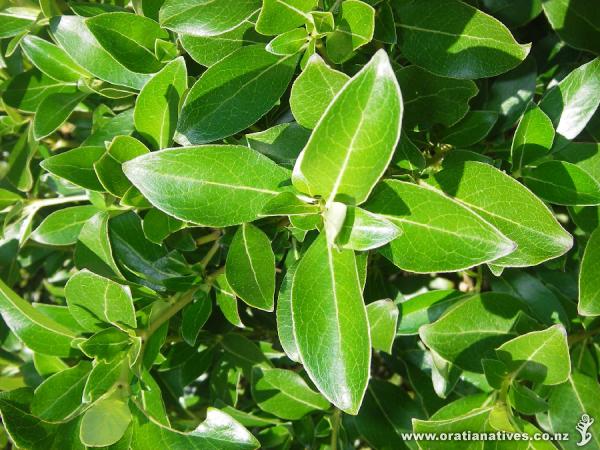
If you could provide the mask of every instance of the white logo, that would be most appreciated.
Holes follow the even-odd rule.
[[[581,440],[577,444],[577,446],[583,446],[590,442],[592,438],[592,434],[588,431],[591,426],[594,422],[593,418],[586,414],[583,414],[581,418],[577,424],[575,428],[579,432],[581,436]]]

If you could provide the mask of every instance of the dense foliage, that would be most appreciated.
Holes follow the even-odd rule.
[[[0,408],[3,444],[31,450],[74,449],[300,449],[574,449],[587,436],[586,449],[600,449],[600,230],[600,114],[600,6],[596,0],[153,0],[84,2],[57,0],[0,0],[0,230]],[[570,433],[567,441],[443,442],[403,436],[403,432],[468,432]]]

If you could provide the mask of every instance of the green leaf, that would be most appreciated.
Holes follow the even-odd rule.
[[[496,227],[505,235],[517,244],[516,251],[495,261],[494,264],[507,267],[520,267],[538,264],[549,259],[555,258],[567,252],[572,246],[572,238],[559,224],[550,211],[537,197],[515,180],[492,166],[477,162],[466,162],[457,168],[450,167],[434,175],[434,181],[442,190],[473,210]]]
[[[582,441],[582,435],[570,430],[576,430],[577,422],[589,422],[590,418],[600,417],[600,408],[597,400],[600,395],[600,386],[597,379],[589,377],[581,373],[575,371],[569,375],[567,382],[553,388],[548,401],[549,405],[548,421],[551,431],[560,432],[571,431],[569,441],[561,441],[561,446],[568,450],[575,450],[582,447],[575,444]],[[585,436],[591,438],[586,448],[596,450],[600,449],[600,425],[596,420],[587,430],[591,436]],[[587,415],[587,421],[582,416]]]
[[[312,245],[299,262],[292,281],[292,315],[293,329],[300,358],[309,376],[321,393],[336,406],[349,414],[357,414],[368,383],[371,354],[369,350],[371,346],[366,311],[363,301],[354,252],[347,250],[338,251],[328,246],[325,237],[321,236]]]
[[[600,289],[598,285],[600,281],[600,267],[597,262],[600,255],[600,229],[596,229],[591,235],[586,246],[581,263],[579,277],[579,296],[578,311],[580,315],[587,316],[593,316],[600,315]]]
[[[260,215],[265,217],[272,216],[279,216],[283,215],[292,216],[303,216],[317,214],[320,212],[319,206],[313,203],[308,203],[291,192],[283,192],[267,202],[260,214]]]
[[[402,102],[400,90],[386,54],[383,50],[377,52],[370,62],[339,91],[318,123],[295,166],[292,181],[297,189],[312,196],[321,195],[329,204],[336,200],[356,204],[364,202],[391,160],[396,145],[400,137],[402,113]],[[322,152],[321,148],[328,148],[327,153]]]
[[[266,49],[269,52],[276,55],[292,55],[298,53],[306,47],[311,39],[304,28],[298,28],[284,33],[276,37],[267,44]]]
[[[513,383],[510,388],[509,395],[510,402],[512,407],[523,414],[530,415],[537,414],[535,413],[546,411],[548,408],[547,402],[532,390],[522,384]]]
[[[112,12],[91,17],[85,20],[85,24],[103,48],[122,65],[133,72],[140,73],[154,73],[161,69],[162,63],[158,61],[154,52],[156,41],[160,39],[168,39],[169,35],[167,31],[161,29],[158,23],[151,19],[138,15],[125,12]]]
[[[63,50],[59,47],[45,40],[33,35],[27,35],[21,41],[20,45],[24,52],[32,63],[42,72],[53,79],[66,82],[76,82],[83,77],[87,78],[92,76],[86,70],[81,67]]]
[[[0,39],[8,38],[15,36],[24,31],[27,31],[34,23],[39,13],[38,9],[23,7],[10,7],[0,11]]]
[[[83,392],[82,401],[86,403],[92,403],[98,400],[105,394],[109,392],[115,387],[122,377],[123,373],[127,373],[129,367],[127,363],[127,358],[116,359],[109,362],[97,361],[91,371],[88,378]]]
[[[19,194],[6,189],[0,188],[0,208],[3,209],[16,203],[23,199]]]
[[[215,36],[195,36],[187,34],[180,35],[179,39],[186,52],[197,62],[202,65],[209,67],[242,47],[254,44],[265,43],[268,39],[254,31],[254,24],[250,21],[244,21],[239,26],[232,30]]]
[[[218,140],[243,130],[254,123],[268,112],[275,105],[286,89],[293,75],[298,59],[296,55],[277,56],[266,51],[262,45],[252,45],[238,49],[206,70],[190,90],[183,105],[177,129],[179,135],[176,140],[185,145],[206,143]],[[259,91],[263,93],[259,97],[254,94]]]
[[[600,182],[592,178],[590,174],[579,167],[566,161],[546,161],[535,168],[527,170],[524,174],[524,181],[529,188],[541,198],[551,203],[563,205],[578,205],[587,206],[600,204]]]
[[[136,321],[131,294],[129,288],[86,270],[82,270],[70,278],[65,288],[65,293],[69,310],[78,322],[89,331],[97,331],[110,324],[120,327],[124,326],[136,328]]]
[[[122,276],[113,258],[111,246],[108,235],[108,226],[109,214],[106,212],[99,212],[84,224],[79,234],[75,252],[75,260],[76,266],[80,269],[88,269],[97,274],[110,277]]]
[[[556,158],[574,164],[588,173],[593,178],[597,181],[600,181],[600,143],[593,143],[571,142],[558,152],[554,153]]]
[[[185,60],[181,57],[167,64],[163,69],[152,77],[143,87],[136,101],[134,113],[134,119],[136,130],[155,148],[160,149],[168,147],[171,143],[176,129],[180,101],[187,86],[187,74]]]
[[[389,382],[373,378],[369,384],[364,402],[359,413],[354,419],[354,423],[359,432],[373,448],[386,448],[403,449],[407,448],[401,433],[412,431],[412,419],[424,417],[421,409],[415,400],[411,399],[403,389]],[[401,408],[396,405],[402,404]]]
[[[388,245],[381,249],[382,254],[403,270],[419,273],[457,271],[483,263],[493,261],[512,252],[515,244],[507,238],[491,225],[466,207],[437,190],[424,186],[393,180],[387,180],[377,186],[365,208],[389,220],[401,230],[402,234]]]
[[[263,0],[263,4],[256,25],[257,32],[266,35],[276,35],[284,33],[302,25],[310,19],[307,13],[316,7],[318,2],[315,0]]]
[[[55,175],[87,189],[98,191],[105,190],[98,180],[94,169],[94,163],[100,159],[104,153],[104,148],[92,146],[88,147],[83,146],[73,149],[46,159],[40,163],[41,167],[47,171]]]
[[[585,0],[569,0],[565,1],[555,0],[543,0],[542,4],[544,12],[553,29],[557,32],[561,39],[569,45],[578,49],[589,51],[596,54],[600,54],[600,31],[597,25],[600,18],[599,11],[595,8],[593,4]]]
[[[129,335],[116,328],[112,327],[101,330],[77,346],[89,357],[108,362],[114,360],[116,356],[130,347],[132,343]]]
[[[147,416],[136,406],[132,406],[133,422],[133,438],[131,444],[131,450],[146,450],[150,448],[217,448],[221,450],[253,450],[259,448],[259,442],[241,425],[224,412],[214,408],[208,408],[206,418],[195,430],[189,433],[185,433],[165,427]]]
[[[378,300],[367,305],[367,313],[369,324],[371,339],[371,343],[374,349],[380,350],[390,354],[392,353],[392,346],[395,338],[399,312],[398,308],[392,300],[386,299]]]
[[[71,343],[75,335],[71,330],[49,318],[35,308],[28,302],[19,296],[0,279],[0,313],[7,327],[28,347],[33,351],[43,354],[65,357],[72,354]]]
[[[548,117],[537,105],[531,104],[519,122],[513,138],[511,149],[511,156],[513,172],[519,170],[525,166],[530,164],[545,156],[549,152],[552,147],[555,132],[552,123]]]
[[[199,2],[192,0],[166,0],[160,9],[159,18],[161,26],[178,33],[200,36],[215,36],[232,30],[255,14],[260,8],[260,0],[216,0]]]
[[[513,68],[523,61],[529,52],[530,45],[520,45],[504,25],[492,17],[465,3],[455,0],[428,0],[416,2],[409,0],[401,0],[394,3],[399,30],[399,39],[403,56],[413,63],[437,75],[454,78],[469,79],[489,77],[501,74]],[[446,17],[453,17],[450,22]]]
[[[528,308],[522,301],[509,295],[491,292],[471,296],[463,300],[445,313],[442,317],[432,324],[422,326],[419,330],[419,334],[424,343],[443,358],[466,370],[482,373],[481,358],[492,355],[495,348],[518,335],[524,326],[529,325],[526,314]]]
[[[393,159],[392,164],[402,169],[412,171],[420,171],[426,167],[426,160],[419,148],[407,137],[406,133],[403,133],[396,149]]]
[[[277,325],[277,333],[281,346],[286,354],[292,361],[299,362],[300,358],[294,334],[294,328],[292,316],[292,283],[297,266],[297,262],[289,266],[279,288],[276,313]]]
[[[429,129],[435,124],[441,124],[448,127],[453,125],[466,115],[469,109],[469,100],[477,94],[478,88],[472,80],[461,80],[437,76],[425,70],[413,65],[397,70],[398,81],[402,88],[405,111],[404,127],[410,128]]]
[[[264,131],[248,134],[245,136],[249,147],[263,154],[279,164],[287,168],[293,168],[296,159],[308,141],[311,131],[293,122],[276,125]]]
[[[283,419],[297,420],[311,412],[319,410],[325,410],[329,408],[329,403],[319,394],[310,388],[300,375],[290,370],[255,368],[252,373],[252,396],[262,410]]]
[[[54,212],[47,216],[31,235],[32,239],[38,242],[48,245],[71,245],[76,243],[80,232],[85,223],[91,219],[98,211],[97,207],[90,205],[84,206],[77,206],[61,209]]]
[[[592,117],[600,102],[600,58],[597,58],[579,67],[566,76],[560,83],[545,93],[539,105],[552,121],[558,135],[567,140],[571,140],[578,136]]]
[[[105,189],[112,194],[118,197],[123,197],[132,185],[123,172],[122,167],[123,163],[141,155],[148,153],[149,151],[143,144],[133,137],[127,136],[116,136],[109,145],[107,150],[102,157],[95,161],[93,165],[97,178]]]
[[[81,423],[80,434],[81,441],[85,446],[97,447],[108,446],[116,443],[125,433],[132,419],[130,411],[125,401],[118,399],[109,398],[100,400],[84,413]]]
[[[273,311],[274,307],[275,277],[275,258],[269,238],[258,228],[250,224],[242,224],[236,233],[229,249],[225,268],[227,280],[236,295],[249,305],[267,311]]]
[[[62,49],[78,64],[96,77],[107,82],[136,89],[141,89],[148,79],[150,75],[134,72],[125,67],[104,48],[88,28],[84,19],[76,16],[62,16],[51,19],[50,24],[52,35]]]
[[[566,336],[566,331],[562,325],[556,325],[542,331],[536,331],[524,334],[502,344],[496,351],[499,358],[512,373],[512,378],[522,378],[537,383],[548,385],[556,385],[567,381],[571,370],[568,346]]]
[[[148,240],[156,244],[162,243],[168,236],[185,227],[184,223],[172,217],[157,209],[153,208],[145,215],[142,224],[144,234]]]
[[[421,326],[435,322],[444,312],[461,299],[465,297],[464,293],[449,289],[447,290],[435,290],[421,294],[406,300],[398,305],[400,312],[400,318],[397,331],[397,335],[417,335]]]
[[[194,302],[183,309],[182,316],[181,333],[182,337],[190,346],[194,346],[197,340],[200,331],[209,318],[212,312],[212,302],[208,295],[202,291],[199,291],[195,296],[196,298]]]
[[[522,26],[534,19],[542,12],[542,0],[483,0],[484,7],[494,16],[498,18],[504,23],[511,27],[517,27]]]
[[[6,104],[10,106],[26,112],[35,112],[40,103],[48,96],[54,94],[73,94],[77,92],[77,86],[73,83],[66,83],[61,81],[57,81],[35,70],[31,70],[19,74],[11,79],[2,95],[2,98]]]
[[[289,172],[275,164],[265,157],[245,147],[237,146],[203,146],[180,149],[172,149],[141,156],[123,165],[124,172],[131,181],[155,207],[182,220],[209,226],[227,226],[256,220],[265,203],[280,193],[281,187],[289,178]],[[230,171],[235,166],[236,172]]]
[[[69,420],[81,408],[81,400],[84,388],[92,365],[86,361],[82,361],[75,366],[57,373],[47,379],[37,387],[31,405],[31,413],[43,420],[54,422]]]
[[[497,113],[490,111],[471,111],[459,122],[442,132],[439,137],[440,141],[458,147],[467,147],[477,143],[484,139],[489,133],[496,122],[498,117]]]
[[[357,207],[349,207],[346,211],[345,219],[337,237],[338,244],[343,248],[359,251],[366,251],[380,247],[395,239],[402,233],[401,229],[388,219]]]
[[[239,328],[244,328],[244,324],[242,322],[239,314],[237,298],[236,298],[235,294],[227,282],[225,274],[221,274],[217,279],[216,295],[215,295],[217,304],[225,317],[230,323]]]
[[[317,53],[310,57],[306,66],[302,72],[296,79],[293,84],[290,96],[290,107],[297,122],[301,125],[308,128],[314,128],[328,106],[349,79],[347,75],[329,67]]]
[[[85,93],[75,93],[73,94],[53,94],[45,97],[37,107],[33,124],[33,136],[37,141],[51,134],[55,131],[66,121],[77,106],[80,103],[89,95]]]
[[[349,59],[357,49],[370,42],[373,38],[375,27],[375,10],[367,3],[357,0],[347,0],[344,2],[340,3],[339,10],[336,19],[337,26],[333,32],[328,34],[326,44],[327,54],[334,63],[341,63]]]

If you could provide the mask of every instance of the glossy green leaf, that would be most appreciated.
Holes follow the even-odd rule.
[[[278,369],[268,369],[256,368],[252,374],[252,396],[262,410],[281,418],[291,420],[296,420],[313,411],[320,410],[326,410],[330,404],[319,394],[310,388],[300,375],[290,370]]]
[[[24,52],[34,65],[41,71],[48,76],[56,80],[67,82],[77,82],[80,78],[92,76],[86,70],[81,67],[63,50],[59,47],[45,40],[33,35],[28,35],[23,38],[20,45]]]
[[[95,363],[87,379],[83,393],[82,400],[87,403],[94,402],[117,386],[124,373],[129,370],[126,357],[121,359],[116,359],[110,362],[98,361]]]
[[[176,140],[187,145],[192,144],[202,144],[218,140],[243,130],[257,121],[273,107],[285,91],[291,79],[297,63],[298,57],[294,55],[277,56],[266,51],[262,45],[251,45],[239,49],[212,66],[202,75],[190,90],[183,105],[177,128],[179,135]],[[264,95],[255,96],[257,90],[262,91]]]
[[[50,26],[52,35],[62,49],[78,64],[96,77],[113,84],[120,85],[136,89],[140,89],[150,77],[146,74],[133,72],[124,66],[103,47],[88,28],[83,18],[75,16],[64,16],[52,18]]]
[[[549,401],[548,421],[551,431],[576,430],[576,426],[581,421],[583,426],[588,424],[586,433],[571,432],[568,441],[561,442],[562,447],[569,450],[575,450],[581,448],[576,443],[588,441],[587,448],[594,449],[600,449],[600,427],[597,422],[589,424],[590,418],[598,417],[600,410],[597,399],[600,394],[600,386],[597,380],[578,372],[574,371],[565,383],[553,388],[550,394]]]
[[[478,372],[482,372],[481,357],[492,355],[495,348],[517,336],[534,321],[526,316],[527,306],[521,301],[509,295],[489,292],[472,296],[463,300],[451,309],[433,324],[425,325],[420,328],[419,334],[424,343],[445,359],[464,369]]]
[[[173,217],[168,215],[161,211],[153,208],[145,215],[142,224],[144,234],[148,240],[154,243],[159,244],[165,240],[168,236],[185,227],[184,223]]]
[[[48,355],[61,356],[69,356],[72,352],[71,343],[76,334],[69,329],[49,318],[36,309],[28,302],[19,296],[0,279],[0,313],[6,325],[21,341],[33,351]]]
[[[70,245],[75,243],[84,224],[99,211],[96,207],[91,205],[86,206],[76,206],[55,211],[45,218],[32,234],[32,238],[38,242],[49,245]]]
[[[66,420],[72,417],[81,406],[81,399],[87,378],[91,369],[91,363],[83,361],[73,367],[54,374],[37,387],[31,405],[31,412],[43,420],[54,422]]]
[[[258,228],[250,224],[242,224],[236,233],[229,249],[225,268],[228,283],[236,294],[245,302],[251,306],[268,311],[273,311],[274,305],[275,279],[275,259],[269,238]]]
[[[182,220],[210,226],[232,225],[255,220],[266,203],[280,192],[284,183],[289,179],[288,171],[276,165],[266,158],[250,149],[239,146],[205,146],[180,149],[172,149],[141,156],[124,164],[124,172],[133,183],[155,207]],[[230,171],[235,166],[236,172]]]
[[[277,332],[280,344],[288,357],[293,361],[299,362],[300,358],[297,347],[292,316],[292,281],[298,264],[295,262],[289,266],[279,288],[276,313],[277,325]]]
[[[553,122],[557,134],[568,140],[574,139],[584,128],[600,104],[600,58],[597,58],[579,67],[566,76],[562,81],[547,92],[539,103],[540,108],[544,111]]]
[[[260,33],[266,35],[275,35],[287,32],[307,22],[309,17],[307,13],[317,6],[317,0],[263,0],[263,4],[256,23],[256,30]]]
[[[124,434],[131,421],[131,414],[125,401],[118,399],[107,398],[100,400],[85,412],[81,421],[80,436],[82,443],[88,446],[95,447],[100,447],[115,444]]]
[[[380,247],[397,238],[402,232],[400,228],[387,218],[372,213],[357,207],[349,207],[346,212],[345,217],[337,238],[337,242],[341,247],[358,251],[368,251]]]
[[[187,75],[185,62],[183,58],[177,58],[167,65],[144,85],[137,99],[134,114],[135,129],[155,148],[159,149],[168,147],[171,143],[176,129],[180,102],[187,87]]]
[[[23,7],[10,7],[0,11],[0,39],[9,38],[29,29],[34,23],[39,13],[38,9]]]
[[[591,316],[600,315],[600,290],[598,284],[600,281],[600,267],[597,262],[600,254],[600,232],[597,228],[589,238],[581,263],[579,278],[579,297],[578,310],[579,314],[586,316]]]
[[[400,315],[397,333],[399,335],[417,335],[421,326],[435,322],[445,311],[462,299],[466,295],[458,291],[445,289],[426,292],[406,300],[398,305]]]
[[[194,346],[199,335],[200,331],[209,318],[212,312],[212,301],[204,292],[200,291],[195,295],[196,299],[195,302],[187,306],[182,313],[183,317],[181,327],[181,334],[183,338],[189,345]]]
[[[258,441],[241,425],[224,412],[213,408],[208,409],[206,419],[192,432],[184,433],[161,425],[145,415],[136,407],[132,407],[134,433],[131,445],[132,450],[144,450],[158,446],[166,448],[218,448],[222,450],[253,450],[259,447]]]
[[[283,192],[269,201],[268,201],[261,212],[261,216],[279,216],[283,215],[294,216],[301,216],[314,214],[318,214],[320,210],[317,204],[305,202],[306,199],[300,198],[291,192]]]
[[[561,384],[567,380],[571,371],[568,347],[565,330],[560,324],[542,331],[536,331],[524,334],[502,344],[496,351],[499,358],[512,373],[513,378],[521,378],[547,385]]]
[[[359,204],[364,202],[389,163],[400,136],[402,115],[402,104],[401,93],[387,56],[384,51],[379,51],[363,69],[348,82],[334,98],[318,123],[296,164],[293,174],[293,183],[296,188],[312,196],[320,195],[330,203],[337,199],[354,204]],[[323,153],[322,148],[328,148],[327,154]]]
[[[425,129],[431,128],[435,124],[441,124],[448,127],[459,121],[468,112],[470,99],[476,95],[478,91],[477,87],[473,81],[440,77],[416,66],[411,65],[403,68],[397,72],[398,81],[402,89],[405,112],[404,126]]]
[[[371,339],[373,348],[391,354],[392,350],[392,346],[395,338],[399,312],[397,307],[393,301],[384,299],[385,300],[378,300],[367,305],[367,313],[369,324]]]
[[[458,271],[484,262],[493,261],[512,252],[515,244],[487,222],[466,207],[437,190],[415,184],[391,180],[387,180],[377,186],[365,207],[369,211],[373,212],[389,220],[402,231],[401,235],[380,251],[399,268],[413,272]]]
[[[310,57],[306,66],[300,75],[296,79],[293,84],[290,96],[290,107],[294,116],[299,124],[308,128],[314,128],[328,106],[336,95],[342,88],[349,79],[349,77],[343,73],[329,67],[317,53]]]
[[[403,55],[413,63],[437,75],[455,78],[472,79],[495,76],[508,71],[523,61],[529,52],[530,46],[519,44],[504,25],[492,17],[465,3],[455,0],[428,0],[416,2],[409,0],[400,0],[393,5],[397,14],[399,38]],[[450,22],[446,17],[453,17]]]
[[[97,15],[86,19],[85,24],[103,48],[122,65],[132,72],[139,73],[154,73],[161,69],[162,65],[154,53],[156,40],[167,39],[169,35],[154,20],[125,12],[113,12]]]
[[[53,94],[44,98],[37,108],[33,124],[33,134],[35,139],[39,140],[51,134],[55,131],[66,121],[77,106],[81,102],[86,98],[87,93],[75,93],[73,94]]]
[[[397,146],[392,162],[392,164],[402,169],[413,171],[420,171],[426,167],[426,160],[419,148],[411,141],[405,133],[403,133]]]
[[[301,28],[291,30],[278,36],[269,42],[266,47],[266,50],[276,55],[292,55],[297,53],[304,49],[307,46],[310,39],[305,29]]]
[[[79,348],[89,357],[104,361],[111,361],[122,352],[132,345],[131,337],[126,333],[116,328],[112,327],[103,329],[93,335],[85,341],[79,344]],[[74,314],[77,319],[79,317]]]
[[[211,36],[218,35],[232,30],[255,14],[260,8],[260,0],[203,0],[199,2],[192,0],[166,0],[160,9],[159,18],[161,26],[175,32],[197,36]]]
[[[561,39],[571,46],[580,49],[589,51],[596,54],[600,54],[600,30],[597,25],[600,20],[600,13],[596,7],[595,9],[593,4],[584,0],[569,0],[565,1],[555,0],[543,0],[542,4],[544,12],[553,29],[557,32]]]
[[[48,158],[41,162],[42,168],[55,175],[65,179],[75,184],[91,190],[100,191],[104,190],[98,179],[94,170],[94,163],[100,159],[104,153],[104,147],[80,147]]]
[[[95,161],[93,165],[95,173],[102,186],[109,192],[114,195],[122,198],[131,187],[131,183],[124,174],[122,168],[122,163],[149,152],[145,146],[135,138],[128,136],[117,136],[108,146],[107,150],[102,157]]]
[[[470,111],[462,120],[451,127],[443,131],[440,135],[439,141],[459,147],[467,147],[477,143],[484,139],[488,134],[496,122],[498,116],[497,113],[489,111]]]
[[[55,80],[35,70],[31,70],[22,73],[11,79],[2,95],[2,98],[6,104],[10,106],[26,112],[35,112],[40,103],[48,96],[54,94],[73,94],[77,92],[76,84],[72,83],[67,83]]]
[[[572,238],[559,224],[545,205],[528,190],[515,180],[489,165],[477,162],[465,162],[458,170],[449,168],[436,174],[434,178],[435,182],[442,190],[473,210],[496,227],[505,235],[517,244],[516,251],[495,261],[494,264],[510,267],[520,267],[538,264],[546,260],[560,256],[572,247]]]
[[[78,240],[75,251],[75,263],[78,268],[91,270],[95,273],[110,277],[116,276],[120,276],[120,272],[113,258],[111,246],[108,235],[108,225],[109,215],[105,212],[99,212],[86,222],[79,233]]]
[[[337,26],[333,32],[327,35],[326,47],[328,55],[334,63],[341,63],[350,58],[355,50],[370,42],[373,38],[375,26],[375,10],[368,4],[359,0],[347,0],[344,2],[340,3],[336,21]]]
[[[240,48],[245,46],[267,42],[267,38],[257,33],[254,29],[254,24],[250,21],[244,21],[237,27],[230,31],[214,36],[196,36],[185,34],[178,36],[183,47],[190,56],[197,62],[202,65],[209,67]]]
[[[310,136],[310,131],[294,122],[290,122],[274,126],[264,131],[248,134],[245,136],[249,147],[263,154],[286,168],[293,168],[296,159],[306,144]]]
[[[523,167],[545,156],[551,150],[554,139],[554,129],[552,123],[546,114],[536,105],[531,105],[520,120],[513,139],[511,149],[511,156],[513,171],[519,170]]]
[[[547,161],[532,169],[528,170],[524,173],[524,181],[529,188],[541,198],[551,203],[563,205],[596,205],[600,204],[600,182],[596,180],[587,172],[575,165],[564,161]]]
[[[293,277],[291,298],[293,330],[300,358],[309,376],[321,393],[337,407],[350,414],[357,414],[368,383],[371,347],[366,310],[363,302],[354,252],[347,250],[339,251],[328,246],[325,237],[319,237],[299,262]],[[315,283],[316,277],[320,278],[320,283]],[[320,332],[314,333],[317,328]]]
[[[483,0],[482,4],[492,15],[498,18],[504,23],[512,27],[519,27],[529,22],[538,16],[542,11],[542,0]]]
[[[131,295],[129,288],[88,271],[83,270],[71,277],[65,288],[67,302],[69,309],[78,322],[87,329],[95,332],[110,323],[116,326],[127,326],[135,328],[136,320]]]

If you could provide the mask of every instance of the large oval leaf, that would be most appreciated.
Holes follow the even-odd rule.
[[[207,226],[227,226],[255,220],[266,203],[281,192],[283,186],[289,178],[289,172],[262,155],[246,147],[238,146],[220,146],[215,145],[170,149],[143,155],[122,165],[124,172],[131,181],[155,207],[179,219]]]

